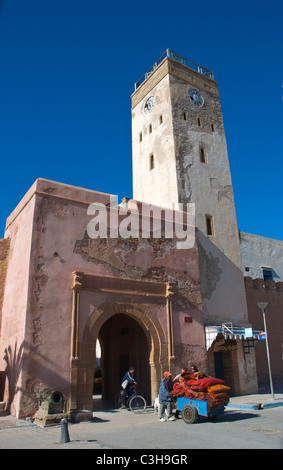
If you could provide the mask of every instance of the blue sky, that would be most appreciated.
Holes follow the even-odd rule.
[[[134,84],[161,55],[168,48],[214,72],[219,85],[239,228],[243,231],[283,240],[282,197],[283,145],[282,119],[283,111],[283,2],[278,0],[263,1],[241,0],[235,2],[222,0],[195,2],[187,0],[102,1],[86,0],[0,0],[0,150],[1,154],[0,217],[0,237],[4,235],[5,220],[35,180],[39,177],[118,195],[119,199],[132,196],[131,103],[130,97],[134,90]]]

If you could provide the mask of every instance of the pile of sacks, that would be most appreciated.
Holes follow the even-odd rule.
[[[185,372],[181,376],[180,381],[173,385],[173,389],[170,393],[171,398],[174,399],[178,397],[184,397],[206,401],[208,405],[208,413],[222,406],[226,406],[229,401],[228,389],[230,391],[230,387],[226,386],[223,380],[212,377],[208,377],[204,374],[199,372],[193,374]]]

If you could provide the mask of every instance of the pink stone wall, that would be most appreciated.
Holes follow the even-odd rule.
[[[22,386],[22,380],[25,345],[25,338],[26,318],[28,314],[28,292],[31,248],[32,232],[35,200],[31,199],[28,203],[30,193],[33,193],[33,188],[22,202],[22,205],[16,209],[7,221],[5,236],[6,239],[10,239],[10,246],[2,311],[2,317],[0,347],[0,371],[6,371],[6,384],[4,396],[8,411],[15,415],[18,415]]]
[[[245,282],[248,308],[249,320],[254,328],[264,329],[263,316],[261,311],[255,303],[265,301],[270,303],[266,310],[266,322],[268,334],[268,338],[272,376],[275,384],[282,383],[283,377],[283,334],[281,326],[282,324],[283,300],[283,282],[265,281],[262,279],[253,279],[245,276]],[[266,345],[266,341],[256,341],[256,362],[259,385],[265,385],[269,384],[269,379],[267,358]]]
[[[189,250],[176,250],[174,240],[120,239],[90,239],[86,233],[87,225],[92,217],[87,215],[88,205],[94,202],[109,203],[110,195],[38,179],[8,221],[6,236],[12,239],[3,311],[0,361],[8,345],[21,351],[16,393],[11,411],[21,417],[36,412],[39,399],[58,389],[69,399],[71,386],[70,377],[73,295],[73,271],[80,271],[88,274],[154,282],[172,282],[176,285],[173,301],[173,321],[176,373],[184,363],[198,363],[202,370],[206,368],[205,344],[198,264],[198,252],[196,246]],[[79,329],[81,336],[94,308],[99,307],[99,303],[111,298],[105,293],[100,299],[98,295],[84,293],[80,310]],[[164,301],[153,306],[151,302],[127,296],[127,303],[143,303],[143,307],[158,320],[163,330],[164,337],[168,339],[168,325]],[[184,323],[187,316],[192,318],[192,323]],[[6,365],[2,361],[0,371]],[[121,302],[126,300],[120,295]]]

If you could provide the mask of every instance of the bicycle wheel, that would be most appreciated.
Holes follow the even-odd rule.
[[[131,411],[139,413],[144,411],[146,407],[146,401],[142,396],[138,395],[136,395],[131,398],[129,402],[129,407]]]

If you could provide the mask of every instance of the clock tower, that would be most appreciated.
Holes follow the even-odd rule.
[[[238,230],[231,177],[218,86],[211,72],[168,50],[135,85],[135,90],[132,96],[132,138],[133,160],[133,197],[137,200],[170,208],[179,204],[194,203],[195,207],[201,278],[201,284],[205,321],[207,325],[218,325],[225,322],[231,322],[235,325],[247,324],[247,309]]]

